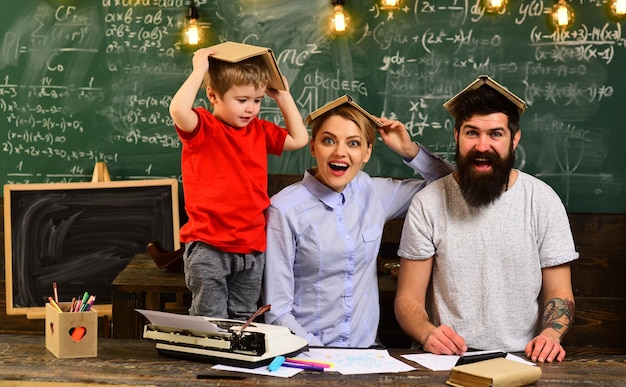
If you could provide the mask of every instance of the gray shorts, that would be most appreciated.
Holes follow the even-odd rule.
[[[189,309],[189,315],[200,315],[210,317],[246,320],[254,314],[258,308],[265,261],[265,253],[242,254],[225,252],[202,242],[191,242],[186,245],[184,256],[184,269],[186,284],[192,294],[191,305]]]

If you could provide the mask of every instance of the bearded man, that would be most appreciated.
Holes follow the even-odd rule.
[[[457,171],[429,185],[415,196],[406,216],[398,253],[401,258],[395,304],[396,318],[405,332],[426,351],[436,354],[462,354],[469,349],[523,352],[531,361],[540,362],[562,361],[566,354],[560,340],[574,320],[574,302],[569,263],[578,258],[565,208],[555,191],[542,181],[514,168],[516,148],[521,138],[520,117],[526,109],[525,102],[488,76],[480,76],[466,88],[443,105],[455,119],[455,131]]]

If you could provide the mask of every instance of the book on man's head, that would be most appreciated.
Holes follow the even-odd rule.
[[[211,57],[226,62],[235,63],[257,56],[261,56],[262,57],[270,72],[272,80],[268,86],[274,89],[281,90],[286,90],[282,75],[273,52],[270,48],[228,41],[210,47],[208,47],[216,52]]]
[[[537,366],[503,358],[496,358],[453,367],[447,384],[456,387],[514,387],[530,385],[536,383],[540,378],[542,369]]]
[[[507,88],[494,80],[487,75],[481,75],[460,92],[443,104],[444,108],[449,111],[451,105],[465,93],[468,91],[477,89],[484,85],[487,85],[512,102],[517,108],[520,115],[524,113],[527,107],[526,102],[513,93]]]
[[[344,104],[348,104],[354,107],[358,110],[365,116],[373,122],[374,122],[377,127],[383,127],[382,122],[377,118],[368,112],[354,101],[349,95],[345,95],[328,103],[309,114],[306,118],[306,124],[310,125],[313,120],[321,116],[327,112],[335,108]]]

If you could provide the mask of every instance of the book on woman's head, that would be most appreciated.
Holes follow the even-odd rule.
[[[350,95],[344,95],[328,103],[309,114],[306,118],[306,124],[310,125],[312,121],[335,108],[344,104],[347,104],[355,108],[374,123],[378,127],[383,127],[382,122],[377,118],[368,112],[354,101]]]

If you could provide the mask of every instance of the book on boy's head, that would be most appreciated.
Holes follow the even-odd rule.
[[[335,108],[344,104],[348,104],[354,107],[358,110],[369,119],[374,122],[377,127],[383,127],[382,122],[363,108],[356,103],[349,95],[345,95],[328,103],[309,114],[306,119],[306,124],[310,125],[313,120],[319,117],[325,113]]]
[[[476,80],[471,83],[464,89],[442,105],[450,112],[450,106],[465,93],[468,91],[477,89],[484,85],[489,86],[503,96],[510,100],[517,108],[520,115],[524,113],[527,107],[525,101],[520,98],[505,87],[486,75],[480,75]]]
[[[211,57],[219,60],[232,63],[236,63],[256,56],[261,56],[269,69],[272,79],[268,86],[274,89],[281,90],[286,90],[282,75],[273,52],[270,48],[228,41],[210,47],[208,47],[216,52]]]
[[[522,363],[517,361],[504,358],[496,358],[453,367],[447,384],[456,387],[513,387],[524,386],[536,383],[539,379],[541,375],[541,370],[538,366]]]

